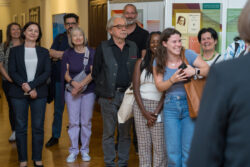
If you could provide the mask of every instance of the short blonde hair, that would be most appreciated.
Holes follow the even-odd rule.
[[[241,14],[239,18],[238,27],[238,31],[241,39],[243,39],[246,43],[250,43],[250,0],[248,0],[243,9],[242,10]]]
[[[68,43],[71,48],[74,48],[74,43],[73,45],[72,38],[73,32],[77,31],[81,32],[82,36],[83,34],[84,40],[83,46],[86,46],[87,44],[87,39],[83,30],[79,27],[74,27],[76,28],[72,28],[71,32],[70,30],[69,40],[68,38]]]
[[[114,16],[113,16],[109,19],[107,23],[106,28],[107,31],[111,29],[114,25],[114,21],[116,18],[120,18],[124,19],[126,26],[127,24],[127,22],[125,17],[121,15],[116,15]]]

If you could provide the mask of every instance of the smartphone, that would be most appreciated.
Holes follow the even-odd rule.
[[[178,69],[182,69],[182,70],[188,67],[187,66],[184,62],[183,62],[178,68]]]

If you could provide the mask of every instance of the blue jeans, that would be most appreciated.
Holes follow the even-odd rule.
[[[168,95],[165,97],[163,114],[164,116],[164,131],[166,143],[167,152],[168,160],[168,167],[186,167],[187,165],[188,156],[191,144],[193,134],[194,130],[194,121],[190,118],[189,114],[187,101],[186,96]]]
[[[63,113],[64,109],[64,103],[62,102],[62,98],[65,98],[62,95],[61,83],[60,82],[56,82],[55,85],[55,90],[54,107],[54,118],[52,128],[52,137],[57,138],[59,138],[61,134],[62,122]]]
[[[13,105],[13,109],[15,113],[15,119],[16,141],[19,160],[21,162],[27,161],[27,135],[28,115],[29,107],[30,105],[31,112],[31,116],[32,138],[32,160],[37,161],[41,161],[42,159],[42,152],[44,137],[44,123],[46,104],[47,98],[42,98],[32,99],[28,97],[24,98],[11,98],[11,101]]]
[[[115,167],[116,165],[115,161],[116,157],[115,145],[114,138],[115,130],[117,125],[118,124],[118,130],[119,134],[118,147],[118,167],[123,167],[128,166],[128,163],[130,147],[131,140],[130,139],[130,132],[132,121],[132,119],[129,120],[122,124],[120,124],[119,125],[117,119],[117,113],[122,101],[124,93],[119,92],[115,92],[115,97],[111,99],[99,97],[99,103],[101,107],[101,111],[103,120],[103,134],[102,141],[105,165],[111,167]]]

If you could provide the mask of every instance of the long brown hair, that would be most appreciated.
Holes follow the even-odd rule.
[[[177,34],[181,36],[181,33],[177,30],[173,28],[169,28],[165,29],[161,34],[160,41],[160,43],[156,52],[156,72],[159,73],[164,74],[167,60],[168,56],[167,52],[167,48],[162,45],[163,41],[167,42],[168,40],[171,36],[172,35]]]
[[[11,27],[14,25],[18,26],[20,29],[20,37],[19,38],[22,43],[21,34],[21,28],[20,24],[16,23],[17,22],[13,22],[11,23],[7,26],[6,37],[7,38],[5,42],[4,43],[4,52],[6,52],[6,51],[9,46],[12,39],[11,34]]]

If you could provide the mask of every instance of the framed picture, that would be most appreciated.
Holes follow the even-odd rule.
[[[18,23],[18,17],[15,13],[15,15],[13,15],[12,21]]]
[[[22,13],[20,19],[20,24],[22,28],[24,26],[26,22],[26,18],[24,17],[26,17],[25,13]]]
[[[61,13],[63,14],[55,14],[52,16],[53,18],[52,17],[53,21],[53,39],[55,39],[55,37],[59,34],[64,32],[65,31],[64,24],[64,20],[63,18],[66,13]]]
[[[38,22],[36,23],[40,24],[40,7],[37,7],[29,9],[29,21]]]

